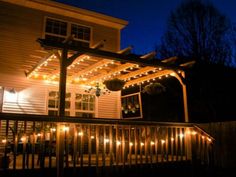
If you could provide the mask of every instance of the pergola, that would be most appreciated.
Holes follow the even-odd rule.
[[[89,48],[87,47],[78,47],[71,45],[73,37],[71,36],[62,42],[54,42],[44,39],[39,39],[37,40],[44,49],[49,51],[48,55],[29,71],[25,72],[28,78],[41,79],[51,82],[59,81],[59,116],[65,116],[65,106],[66,84],[67,83],[77,84],[89,86],[94,86],[97,84],[101,84],[106,80],[112,78],[117,78],[126,81],[126,82],[123,88],[126,88],[147,82],[155,81],[157,79],[170,76],[174,77],[181,83],[183,94],[184,112],[185,122],[189,122],[187,103],[187,98],[184,67],[193,63],[191,62],[178,65],[174,64],[178,57],[173,57],[161,60],[155,58],[155,52],[151,52],[145,55],[141,56],[130,53],[132,47],[128,47],[117,52],[110,52],[101,49],[104,45],[105,41],[101,41]]]

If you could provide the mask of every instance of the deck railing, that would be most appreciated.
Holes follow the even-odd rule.
[[[205,132],[192,124],[188,123],[163,123],[143,121],[112,119],[96,119],[46,116],[32,115],[12,114],[0,113],[0,144],[1,157],[0,168],[5,169],[25,169],[48,168],[54,168],[61,163],[57,162],[58,153],[63,154],[62,168],[71,167],[75,168],[89,166],[99,167],[112,166],[128,166],[148,164],[152,166],[161,163],[177,161],[196,160],[206,164],[210,162],[210,158],[213,138]]]

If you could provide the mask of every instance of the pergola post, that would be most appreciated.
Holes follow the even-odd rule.
[[[66,87],[67,68],[67,58],[68,50],[66,47],[62,49],[62,54],[60,58],[60,72],[59,91],[59,106],[58,115],[61,116],[65,116],[65,105]],[[56,152],[57,170],[57,177],[63,177],[64,175],[64,136],[63,125],[60,123],[58,123],[57,126],[57,141]]]
[[[189,122],[188,110],[187,99],[187,93],[186,84],[180,84],[182,85],[183,97],[184,111],[185,122]]]
[[[178,80],[182,87],[183,100],[184,114],[184,120],[185,122],[189,122],[188,108],[187,99],[187,92],[186,85],[183,80],[185,78],[185,74],[183,70],[181,73],[181,75],[180,75],[175,72],[175,75],[174,75],[177,80],[178,78]]]

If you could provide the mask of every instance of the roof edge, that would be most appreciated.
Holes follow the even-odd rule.
[[[110,16],[99,13],[92,11],[69,5],[49,0],[0,0],[1,1],[21,6],[39,10],[53,13],[77,19],[91,22],[110,27],[119,29],[119,30],[124,28],[128,23],[128,21]]]

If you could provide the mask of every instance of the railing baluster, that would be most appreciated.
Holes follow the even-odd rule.
[[[116,127],[116,141],[115,145],[116,149],[116,165],[118,168],[119,161],[119,156],[120,158],[119,154],[120,156],[119,151],[120,147],[119,134],[119,126],[118,125],[114,126]]]
[[[147,126],[145,126],[144,129],[144,147],[145,161],[146,165],[148,162],[148,137]]]
[[[106,163],[106,139],[107,141],[106,136],[106,126],[103,126],[103,143],[102,158],[102,166],[105,167]]]
[[[109,143],[110,147],[109,147],[110,161],[110,167],[114,166],[113,165],[113,141],[114,143],[113,138],[113,127],[111,124],[109,127]]]
[[[73,162],[73,172],[75,176],[76,172],[76,167],[78,155],[78,135],[77,126],[78,125],[74,124],[73,129],[74,134],[72,142],[74,143],[72,143],[73,149],[73,154],[72,158]]]
[[[9,158],[7,154],[9,138],[8,136],[9,132],[9,120],[7,120],[6,123],[5,135],[5,139],[4,154],[4,161],[1,162],[4,164],[4,168],[7,168],[8,164],[7,165],[8,161],[8,157]]]
[[[23,147],[22,150],[22,169],[25,169],[26,163],[26,140],[27,142],[26,135],[26,127],[27,125],[25,120],[23,123],[22,121],[23,127],[23,136],[21,137],[22,147]]]
[[[33,170],[35,167],[35,144],[36,140],[35,125],[35,121],[33,121],[32,127],[33,135],[32,133],[31,144],[32,144],[31,151],[32,151],[31,164],[32,164],[31,167]]]
[[[180,160],[179,159],[179,138],[178,133],[179,135],[179,129],[177,126],[175,129],[175,137],[176,151],[176,161]]]
[[[171,149],[171,160],[173,163],[174,159],[174,137],[173,139],[174,136],[173,131],[173,127],[171,127],[170,132],[170,141],[171,145],[170,143]]]
[[[83,136],[82,137],[84,130],[83,132],[83,127],[81,123],[80,125],[80,129],[78,135],[80,133],[81,136],[79,136],[80,144],[79,149],[80,147],[80,165],[81,169],[83,167],[84,157],[83,159],[84,154],[82,153],[84,153],[83,148],[84,147]]]
[[[98,172],[99,160],[99,127],[100,126],[96,125],[96,168]]]
[[[154,127],[150,127],[150,139],[149,144],[150,150],[149,148],[150,154],[150,158],[151,168],[153,165],[153,147],[154,146],[153,142],[154,144],[153,139],[153,130],[152,132],[153,128]]]
[[[169,160],[169,128],[168,127],[164,128],[166,129],[165,132],[166,132],[165,141],[165,156],[167,163]]]
[[[137,127],[135,127],[134,130],[134,145],[135,151],[134,149],[135,153],[135,164],[137,167],[138,159],[138,140],[137,131]]]
[[[142,137],[142,127],[140,127],[139,131],[140,129],[139,134],[139,138],[140,142],[139,140],[140,144],[139,142],[140,152],[140,165],[142,166],[143,161],[142,160],[142,155],[143,155],[142,151],[144,143],[143,144]]]
[[[122,138],[122,155],[123,169],[125,165],[125,159],[126,161],[125,157],[126,159],[125,146],[125,131],[124,126],[122,126],[122,130],[121,134]]]
[[[131,167],[132,159],[132,147],[133,145],[131,139],[131,126],[128,127],[128,132],[129,136],[128,143],[129,157],[129,167]]]
[[[179,128],[179,132],[180,146],[180,159],[182,162],[183,158],[183,135],[182,128]]]
[[[18,129],[18,121],[15,121],[14,124],[13,137],[14,145],[14,149],[13,156],[14,154],[13,161],[13,169],[16,170],[16,158],[18,151],[17,153],[18,143],[18,137],[17,133]]]
[[[91,145],[92,141],[91,143],[92,140],[91,135],[92,137],[91,130],[92,132],[91,128],[92,129],[91,125],[88,125],[88,164],[89,168],[91,165],[91,161],[92,147],[92,143]]]
[[[158,144],[159,146],[158,139],[158,131],[159,127],[156,126],[154,130],[155,146],[155,151],[156,161],[155,161],[157,165],[158,161]]]

